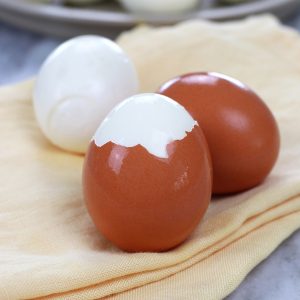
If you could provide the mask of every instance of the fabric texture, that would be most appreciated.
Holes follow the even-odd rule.
[[[83,156],[67,153],[53,146],[44,138],[35,121],[31,99],[32,81],[0,90],[0,265],[0,299],[111,299],[221,299],[235,289],[251,269],[270,254],[283,240],[300,227],[300,141],[299,137],[300,121],[299,115],[300,107],[300,38],[297,33],[282,26],[272,17],[260,17],[227,24],[216,24],[200,21],[191,21],[172,27],[154,29],[141,27],[121,36],[118,41],[135,63],[141,79],[141,91],[154,91],[166,80],[188,71],[217,71],[236,77],[251,86],[266,102],[274,113],[280,127],[282,142],[279,161],[271,174],[262,185],[246,192],[213,200],[203,221],[185,243],[173,250],[163,253],[124,253],[113,246],[99,234],[92,223],[84,205],[81,184],[81,175]]]

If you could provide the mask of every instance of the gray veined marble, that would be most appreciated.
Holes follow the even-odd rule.
[[[288,239],[270,256],[253,270],[242,283],[226,300],[300,300],[300,230]],[[4,24],[0,22],[0,84],[7,84],[17,82],[34,75],[38,71],[39,67],[46,57],[62,40],[55,38],[47,37],[20,30]],[[287,24],[300,30],[300,11],[293,19],[287,20]]]
[[[300,300],[300,230],[282,243],[278,249],[273,252],[273,254],[251,271],[246,278],[241,284],[226,300]]]

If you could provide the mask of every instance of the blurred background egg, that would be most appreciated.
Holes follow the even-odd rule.
[[[201,0],[163,0],[165,1],[158,0],[146,1],[148,0],[118,0],[124,7],[130,11],[140,13],[158,13],[162,14],[175,13],[180,13],[192,10],[199,5],[200,1]]]
[[[83,172],[83,189],[88,210],[95,224],[104,236],[120,248],[127,251],[162,251],[170,249],[183,242],[191,233],[200,221],[208,207],[211,195],[211,161],[205,138],[198,124],[184,108],[176,102],[164,96],[156,94],[141,94],[132,97],[119,104],[107,117],[100,126],[91,142],[85,161]]]
[[[251,188],[262,182],[272,169],[278,157],[280,140],[278,127],[272,113],[263,101],[249,88],[237,80],[218,73],[195,73],[181,76],[167,82],[160,88],[159,92],[177,101],[186,108],[200,125],[206,137],[212,157],[213,171],[213,192],[217,194],[236,193]]]
[[[63,0],[65,1],[60,1],[61,3],[68,4],[84,5],[85,5],[101,2],[104,0]]]
[[[64,43],[51,53],[41,68],[35,84],[34,95],[34,107],[37,120],[45,136],[54,144],[66,150],[83,153],[87,148],[90,141],[97,128],[108,112],[119,102],[136,93],[138,89],[138,78],[133,64],[120,47],[110,40],[99,36],[79,36]]]

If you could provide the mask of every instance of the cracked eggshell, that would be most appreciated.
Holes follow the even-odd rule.
[[[181,13],[189,11],[196,7],[200,1],[198,0],[163,0],[165,1],[157,0],[150,1],[148,0],[118,0],[124,7],[130,11],[137,13],[159,13],[163,14],[170,13]]]
[[[50,55],[42,66],[36,81],[34,92],[34,107],[37,120],[43,132],[50,141],[61,148],[70,151],[84,153],[95,131],[110,110],[118,103],[137,92],[138,88],[138,80],[136,71],[133,64],[120,47],[110,40],[102,37],[92,35],[76,37],[62,44]]]
[[[175,247],[186,239],[200,222],[210,202],[212,181],[210,156],[205,138],[198,124],[182,106],[169,98],[158,94],[141,94],[129,98],[114,108],[100,126],[91,142],[85,161],[83,172],[83,189],[88,210],[96,226],[103,235],[120,248],[127,251],[163,251]]]

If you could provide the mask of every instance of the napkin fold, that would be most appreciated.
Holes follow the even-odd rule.
[[[177,26],[154,29],[143,27],[122,35],[118,41],[135,63],[141,79],[141,91],[155,91],[161,83],[179,74],[192,71],[218,71],[238,78],[253,87],[272,110],[279,124],[282,138],[280,158],[272,173],[261,186],[240,194],[214,199],[203,221],[185,243],[173,250],[163,253],[125,253],[116,248],[97,232],[88,215],[83,201],[81,185],[81,173],[83,156],[67,153],[50,144],[43,136],[34,118],[32,103],[32,82],[0,89],[0,299],[129,299],[221,299],[234,290],[252,268],[269,255],[283,240],[300,227],[300,141],[299,137],[300,121],[300,66],[297,62],[300,56],[300,38],[297,33],[284,27],[271,17],[259,17],[226,24],[217,24],[201,21],[186,22]]]

